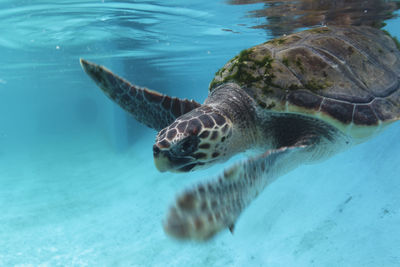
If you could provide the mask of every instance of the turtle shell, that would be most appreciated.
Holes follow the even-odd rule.
[[[259,108],[275,112],[285,112],[298,113],[323,119],[353,137],[363,139],[371,136],[387,124],[400,118],[400,58],[399,43],[384,31],[370,27],[322,27],[304,31],[275,39],[243,51],[219,70],[210,85],[210,90],[214,90],[218,85],[228,82],[236,82],[253,97]]]

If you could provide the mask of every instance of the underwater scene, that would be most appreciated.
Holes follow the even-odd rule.
[[[251,0],[182,1],[132,0],[1,0],[0,8],[0,266],[394,266],[400,266],[400,123],[400,42],[400,2],[381,0],[307,0],[289,1]]]

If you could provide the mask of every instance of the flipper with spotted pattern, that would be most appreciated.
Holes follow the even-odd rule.
[[[124,109],[133,115],[136,120],[158,131],[169,125],[178,117],[200,106],[200,104],[192,100],[182,99],[165,95],[159,93],[145,88],[141,88],[133,85],[104,67],[81,59],[81,65],[84,70],[95,82],[102,90],[105,94]]]
[[[179,239],[206,240],[212,237],[218,232],[227,228],[233,233],[234,226],[240,214],[257,196],[266,186],[282,175],[312,158],[310,151],[314,150],[314,145],[301,142],[292,146],[269,150],[260,156],[254,157],[225,170],[217,179],[212,180],[207,183],[197,185],[195,188],[185,191],[177,197],[176,201],[170,209],[164,224],[164,228],[167,233],[172,236]]]

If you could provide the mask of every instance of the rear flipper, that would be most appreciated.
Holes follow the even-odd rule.
[[[135,86],[122,78],[116,75],[104,67],[81,59],[80,62],[83,69],[95,82],[103,91],[106,95],[123,108],[134,116],[136,120],[158,131],[169,125],[178,117],[200,106],[200,104],[192,100],[180,99],[161,94],[157,92]]]
[[[182,239],[207,240],[219,231],[228,228],[233,232],[234,225],[240,214],[261,191],[278,177],[290,171],[302,163],[310,160],[313,153],[309,152],[315,148],[315,145],[302,142],[293,146],[270,150],[263,154],[257,157],[251,158],[246,161],[225,170],[220,177],[205,184],[200,184],[196,187],[178,196],[174,205],[169,211],[164,226],[165,231],[170,235],[177,238]],[[311,138],[305,141],[312,141]]]

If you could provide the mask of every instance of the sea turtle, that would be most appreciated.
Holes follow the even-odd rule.
[[[400,117],[400,52],[394,39],[380,29],[364,26],[330,26],[306,30],[266,42],[243,51],[218,71],[209,88],[209,94],[203,105],[191,100],[170,97],[157,92],[135,86],[103,67],[81,59],[81,65],[85,71],[109,97],[141,122],[159,132],[153,147],[155,165],[159,171],[186,172],[208,167],[214,163],[224,161],[236,154],[251,149],[258,151],[257,155],[226,169],[217,178],[197,185],[180,193],[171,207],[163,224],[165,231],[172,236],[183,239],[206,240],[226,227],[233,231],[234,225],[243,210],[272,181],[303,163],[309,163],[324,159],[370,138]]]

